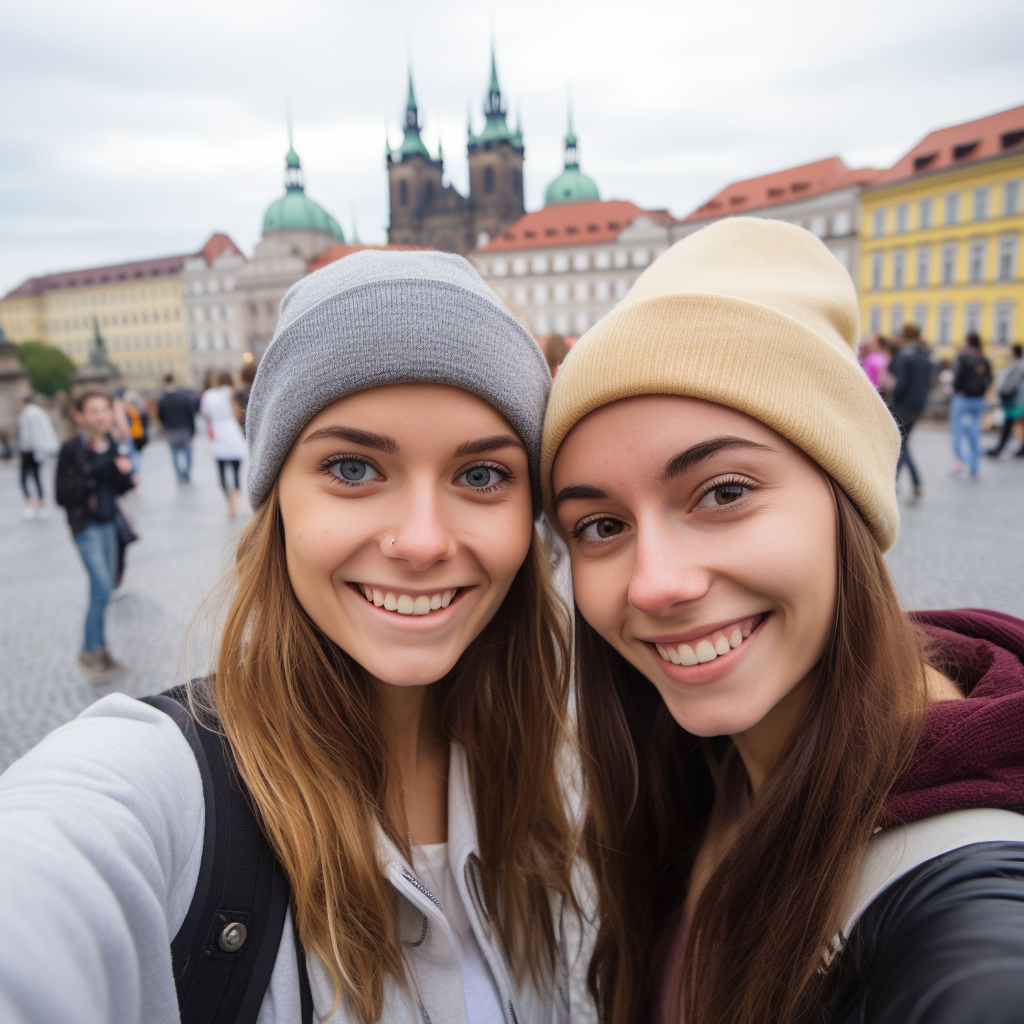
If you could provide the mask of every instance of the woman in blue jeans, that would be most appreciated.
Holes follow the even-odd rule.
[[[981,340],[977,333],[971,332],[966,337],[964,350],[959,354],[955,365],[954,394],[951,402],[950,415],[953,447],[955,459],[952,468],[953,473],[959,473],[966,462],[972,480],[979,476],[981,453],[981,420],[986,407],[985,395],[992,381],[991,365],[982,352]]]
[[[118,555],[117,509],[116,498],[133,487],[132,466],[127,447],[122,451],[110,433],[114,420],[112,405],[108,395],[98,391],[86,391],[76,398],[73,411],[81,433],[65,443],[60,451],[56,479],[56,499],[66,510],[71,531],[89,576],[90,590],[83,648],[79,655],[79,663],[95,683],[125,670],[125,666],[112,657],[106,647],[104,628],[105,609],[116,578]]]

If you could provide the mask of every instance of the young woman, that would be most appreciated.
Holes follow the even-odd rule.
[[[463,259],[443,253],[363,253],[339,261],[300,282],[286,295],[276,336],[262,360],[248,406],[249,492],[255,514],[241,536],[215,678],[193,700],[212,705],[266,836],[285,873],[317,1018],[339,1022],[556,1022],[568,1018],[564,915],[574,907],[568,877],[574,845],[557,776],[567,703],[565,635],[533,524],[539,506],[538,443],[550,377],[539,347]],[[179,1019],[168,942],[178,932],[196,888],[204,836],[204,790],[191,748],[167,714],[114,694],[55,732],[0,778],[0,1002],[18,1021],[149,1022]],[[303,1018],[291,926],[284,930],[259,1024],[295,1024]],[[245,937],[236,927],[224,949]]]
[[[232,376],[226,372],[216,372],[212,374],[210,387],[201,395],[200,410],[207,422],[211,443],[211,451],[217,463],[220,483],[228,502],[229,516],[235,517],[240,493],[240,466],[246,455],[246,441],[239,423],[240,410],[234,394]]]
[[[549,510],[569,543],[576,605],[577,698],[587,797],[586,845],[598,885],[601,925],[590,977],[605,1021],[618,1024],[644,1019],[691,1024],[1024,1021],[1024,815],[1024,748],[1024,623],[1005,615],[973,611],[903,614],[883,558],[899,528],[894,483],[900,436],[880,398],[855,362],[856,297],[847,273],[809,232],[769,220],[734,218],[700,231],[672,248],[639,279],[627,299],[575,346],[556,377],[545,425],[542,470]]]

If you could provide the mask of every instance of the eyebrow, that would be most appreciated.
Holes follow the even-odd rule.
[[[667,464],[662,476],[662,482],[666,483],[676,476],[682,474],[721,451],[738,448],[744,448],[775,451],[769,446],[736,436],[723,436],[704,441],[694,445],[673,457]]]
[[[565,501],[576,500],[601,500],[608,497],[606,492],[596,487],[588,485],[571,485],[560,490],[553,501],[556,509]]]
[[[469,455],[475,455],[510,447],[515,447],[525,451],[525,447],[519,439],[511,435],[501,434],[465,442],[455,450],[453,457],[460,458]]]
[[[339,425],[332,425],[316,430],[303,440],[303,444],[326,438],[339,439],[394,455],[398,453],[399,447],[396,441],[392,438],[356,428]]]

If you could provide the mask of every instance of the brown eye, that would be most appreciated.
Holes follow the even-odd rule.
[[[609,517],[591,521],[580,530],[578,535],[583,539],[590,540],[601,540],[610,539],[621,534],[624,527],[621,521]]]
[[[699,506],[706,507],[722,506],[731,504],[739,500],[750,488],[738,483],[727,483],[716,486],[709,491],[700,499]]]

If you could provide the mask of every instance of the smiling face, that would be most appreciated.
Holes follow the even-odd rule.
[[[527,555],[533,530],[527,454],[518,436],[501,414],[479,397],[455,387],[430,384],[400,384],[365,390],[339,400],[318,413],[304,428],[282,467],[277,485],[291,585],[301,605],[319,629],[379,681],[399,686],[424,685],[442,678],[496,613]]]
[[[586,621],[656,686],[677,723],[697,736],[747,735],[750,742],[774,747],[797,710],[803,683],[825,648],[837,599],[836,510],[828,478],[812,460],[770,428],[737,411],[691,398],[643,395],[600,407],[576,424],[560,447],[552,472],[559,524],[569,539],[575,600]]]

